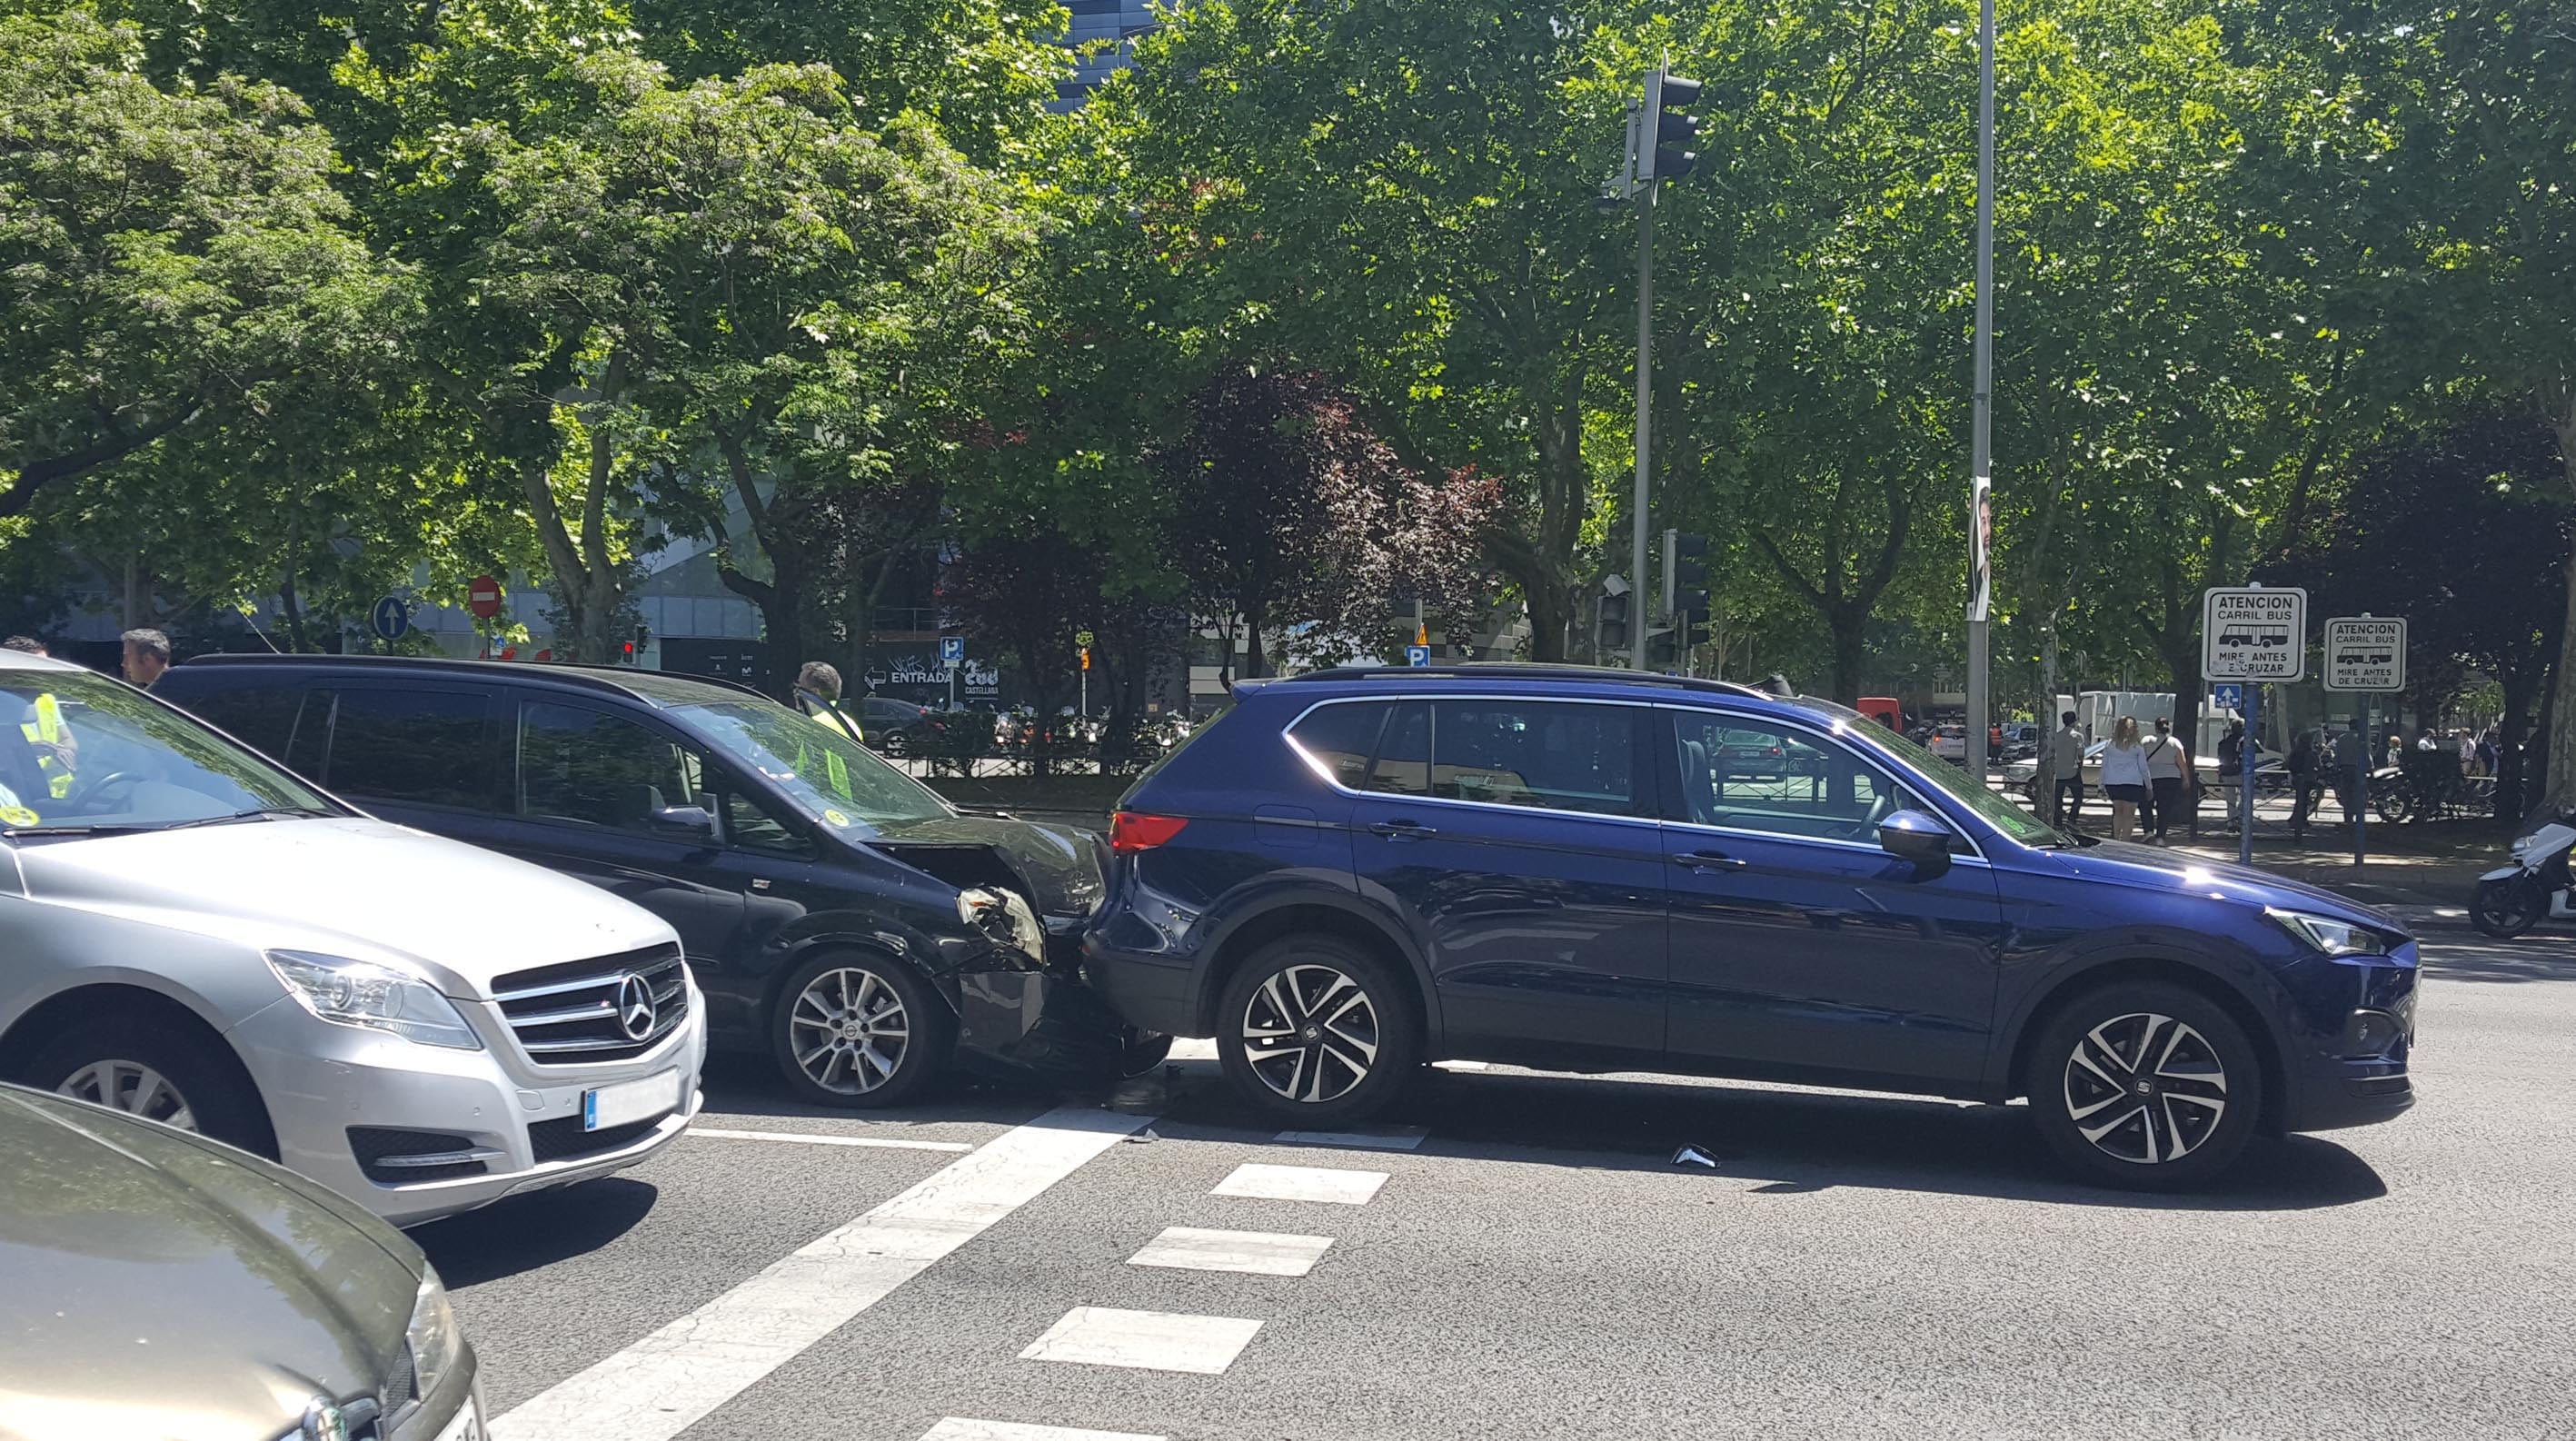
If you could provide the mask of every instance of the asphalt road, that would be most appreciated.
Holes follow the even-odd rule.
[[[983,1148],[974,1152],[691,1136],[628,1176],[517,1201],[415,1233],[456,1289],[502,1440],[826,1437],[841,1441],[1049,1437],[942,1418],[1175,1438],[1942,1437],[2568,1437],[2576,1434],[2576,1109],[2576,933],[2491,944],[2428,911],[2416,1110],[2387,1126],[2265,1144],[2218,1194],[2156,1199],[2078,1188],[2059,1179],[2017,1109],[1656,1079],[1439,1071],[1410,1093],[1377,1146],[1291,1144],[1250,1120],[1207,1060],[1184,1060],[1108,1103],[961,1087],[913,1109],[859,1119],[804,1109],[755,1067],[718,1069],[702,1128]],[[1214,1194],[1244,1165],[1297,1168],[1251,1181],[1304,1199]],[[1169,1259],[1295,1275],[1130,1264],[1160,1237]],[[1711,1153],[1713,1169],[1671,1164],[1684,1142]]]

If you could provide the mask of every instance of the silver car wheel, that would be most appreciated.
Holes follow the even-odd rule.
[[[816,1085],[838,1094],[857,1095],[873,1091],[889,1082],[906,1061],[911,1041],[910,1017],[900,995],[875,972],[858,968],[836,968],[821,972],[799,993],[790,1013],[790,1044],[799,1067]]]
[[[75,1071],[57,1087],[58,1094],[104,1106],[194,1133],[199,1128],[186,1097],[165,1077],[151,1066],[128,1060],[109,1059],[93,1062]]]
[[[2189,1025],[2160,1013],[2129,1013],[2100,1023],[2080,1039],[2066,1064],[2063,1090],[2068,1116],[2086,1142],[2105,1155],[2129,1164],[2156,1165],[2177,1161],[2198,1149],[2217,1131],[2228,1106],[2228,1080],[2222,1060],[2205,1036]]]
[[[1289,1100],[1310,1103],[1330,1102],[1346,1094],[1369,1077],[1379,1052],[1380,1024],[1377,1011],[1364,989],[1352,977],[1329,965],[1307,963],[1285,967],[1253,992],[1242,1019],[1241,1037],[1250,1071],[1268,1088]]]

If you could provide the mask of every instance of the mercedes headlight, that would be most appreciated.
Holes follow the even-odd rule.
[[[384,964],[300,951],[266,951],[266,962],[292,995],[309,1011],[325,1021],[380,1030],[423,1044],[458,1049],[480,1049],[481,1042],[453,1004],[415,973]]]
[[[415,1395],[431,1396],[464,1359],[466,1345],[444,1287],[434,1268],[424,1270],[406,1335],[415,1375]]]
[[[2270,907],[2265,914],[2318,953],[2327,956],[2385,955],[2388,944],[2381,934],[2365,927],[2331,917]]]

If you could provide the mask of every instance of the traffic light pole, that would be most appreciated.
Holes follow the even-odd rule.
[[[1638,346],[1636,365],[1636,415],[1634,504],[1632,514],[1632,585],[1631,668],[1642,672],[1648,668],[1648,634],[1651,618],[1646,611],[1650,500],[1652,322],[1652,255],[1657,184],[1649,179],[1639,191]],[[1644,136],[1641,143],[1652,145],[1653,136]]]

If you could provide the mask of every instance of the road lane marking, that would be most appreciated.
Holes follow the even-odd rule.
[[[1420,1146],[1426,1135],[1425,1128],[1405,1127],[1371,1132],[1281,1131],[1272,1138],[1276,1143],[1327,1147],[1388,1150],[1414,1150]]]
[[[1295,1167],[1247,1163],[1239,1166],[1209,1193],[1222,1196],[1359,1205],[1369,1202],[1388,1178],[1389,1173],[1314,1167]]]
[[[1146,1125],[1152,1117],[1066,1106],[1001,1135],[870,1211],[811,1242],[715,1299],[532,1398],[492,1423],[495,1441],[668,1441],[899,1287]]]
[[[1332,1244],[1332,1237],[1168,1227],[1129,1260],[1129,1265],[1292,1277],[1306,1275]]]
[[[918,1150],[963,1153],[976,1149],[969,1143],[932,1141],[898,1138],[857,1137],[712,1128],[692,1125],[686,1134],[706,1138],[833,1146]]]
[[[1475,1060],[1443,1060],[1432,1063],[1434,1068],[1452,1071],[1469,1072],[1481,1072],[1489,1069],[1489,1063]]]
[[[1178,1038],[1174,1042],[1166,1058],[1173,1061],[1214,1061],[1218,1059],[1215,1041],[1205,1038]]]
[[[1026,1359],[1212,1375],[1223,1374],[1264,1323],[1256,1320],[1077,1306],[1020,1355]]]
[[[1168,1441],[1164,1436],[1065,1428],[1051,1426],[946,1417],[922,1436],[918,1441]]]

